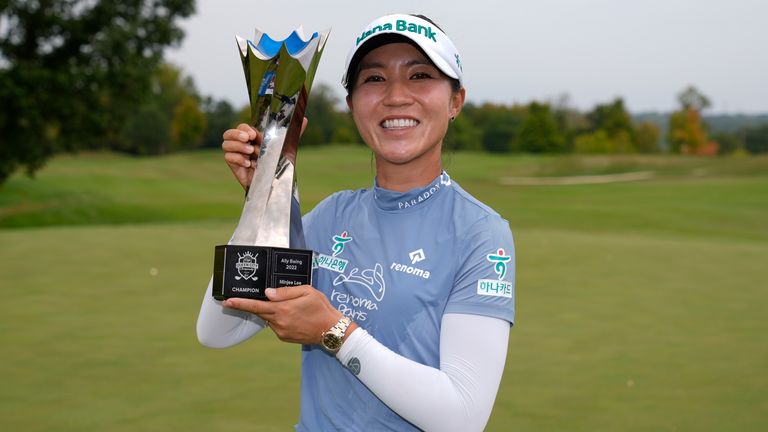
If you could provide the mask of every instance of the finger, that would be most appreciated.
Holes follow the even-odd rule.
[[[259,136],[260,135],[258,131],[256,129],[249,125],[244,123],[241,123],[238,127],[237,129],[239,130],[247,133],[250,141],[256,140]]]
[[[276,302],[289,300],[301,297],[307,295],[309,290],[314,289],[308,285],[302,285],[300,286],[286,287],[282,287],[277,289],[273,288],[269,288],[265,290],[265,294],[271,301]]]
[[[223,306],[252,313],[261,316],[268,316],[274,314],[274,307],[269,303],[271,302],[250,299],[238,298],[231,298],[224,301]]]
[[[225,141],[230,140],[234,141],[238,141],[246,143],[252,140],[251,135],[247,130],[234,129],[230,129],[225,131],[222,137]]]
[[[231,152],[227,152],[224,156],[225,157],[225,161],[231,165],[241,166],[242,167],[249,168],[252,163],[248,157],[238,153]]]
[[[226,152],[234,152],[246,154],[250,155],[255,151],[255,147],[251,144],[233,140],[225,140],[222,144],[222,149]]]

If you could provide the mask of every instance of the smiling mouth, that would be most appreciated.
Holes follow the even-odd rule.
[[[389,119],[381,122],[379,125],[385,129],[399,129],[417,126],[420,122],[414,119]]]

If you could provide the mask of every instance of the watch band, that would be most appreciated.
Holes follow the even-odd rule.
[[[333,332],[338,335],[342,340],[345,335],[347,330],[351,323],[351,319],[346,316],[342,316],[337,322],[328,332]]]
[[[342,316],[330,329],[322,334],[321,345],[323,349],[333,354],[337,353],[341,347],[347,330],[351,323],[351,319],[346,316]]]

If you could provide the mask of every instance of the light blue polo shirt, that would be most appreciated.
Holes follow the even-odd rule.
[[[513,323],[515,265],[513,239],[507,222],[491,209],[474,199],[444,172],[427,186],[402,193],[378,188],[338,192],[325,200],[303,218],[306,246],[315,251],[313,285],[327,296],[333,305],[363,328],[378,341],[401,356],[438,369],[441,318],[446,313],[476,314],[500,318]],[[316,346],[304,346],[302,362],[301,413],[297,431],[345,431],[418,430],[386,406],[335,358]]]

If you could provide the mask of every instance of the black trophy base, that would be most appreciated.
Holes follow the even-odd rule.
[[[218,300],[236,297],[263,300],[267,300],[265,293],[266,288],[304,285],[311,284],[312,260],[313,252],[308,250],[253,246],[229,245],[218,245],[215,249],[212,296]]]

